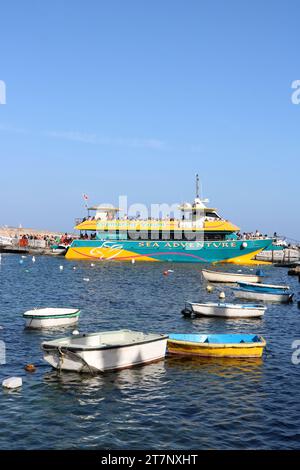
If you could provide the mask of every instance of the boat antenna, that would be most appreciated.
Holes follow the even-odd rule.
[[[196,198],[200,199],[198,198],[200,198],[199,195],[199,176],[200,175],[196,174]]]

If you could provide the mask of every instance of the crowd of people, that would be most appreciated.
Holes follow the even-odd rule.
[[[34,233],[30,233],[26,234],[20,234],[22,235],[15,234],[14,239],[15,242],[24,247],[26,246],[43,245],[47,247],[54,245],[70,245],[74,238],[67,234],[61,235]]]
[[[268,234],[263,235],[262,233],[257,230],[254,232],[246,232],[240,233],[240,231],[237,235],[238,239],[248,240],[256,238],[259,239],[271,238],[270,237]],[[273,238],[277,238],[277,233],[275,232],[274,231]]]

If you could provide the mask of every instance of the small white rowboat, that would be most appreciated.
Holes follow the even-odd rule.
[[[263,305],[251,304],[243,304],[221,303],[194,303],[186,302],[186,309],[190,309],[190,311],[196,315],[205,316],[221,317],[230,318],[255,318],[263,316],[267,308]]]
[[[238,273],[229,273],[218,271],[206,270],[202,270],[203,277],[208,281],[212,282],[229,283],[238,283],[239,281],[248,282],[253,282],[257,283],[261,282],[264,276],[256,274]]]
[[[23,318],[25,319],[25,324],[26,328],[47,328],[63,326],[71,325],[77,323],[79,318],[80,313],[80,309],[60,308],[45,308],[41,309],[36,309],[28,311],[23,314]]]
[[[165,358],[168,335],[148,334],[127,330],[100,332],[92,334],[75,335],[42,343],[42,349],[44,352],[44,359],[53,367],[60,370],[64,370],[80,372],[101,372],[131,367],[156,361]]]

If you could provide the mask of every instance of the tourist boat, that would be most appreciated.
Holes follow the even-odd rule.
[[[207,263],[227,262],[241,264],[261,264],[254,260],[255,255],[269,246],[273,240],[269,238],[254,238],[247,240],[240,240],[237,235],[240,230],[237,226],[220,216],[216,209],[207,207],[207,200],[200,199],[199,194],[198,177],[196,183],[196,197],[193,203],[185,203],[172,210],[174,217],[169,214],[163,218],[146,217],[142,221],[138,214],[134,220],[130,219],[126,213],[126,209],[108,206],[93,206],[88,209],[87,217],[77,220],[75,229],[80,231],[80,236],[72,242],[66,254],[66,258],[72,260],[89,260],[150,261],[188,262]],[[119,212],[122,212],[122,216],[118,216]]]
[[[62,308],[44,308],[40,309],[36,309],[28,311],[23,314],[23,318],[25,319],[25,324],[26,328],[47,328],[65,326],[71,325],[77,323],[79,319],[80,313],[80,309]]]
[[[243,288],[248,290],[255,291],[273,292],[276,291],[287,291],[291,288],[287,285],[276,285],[257,283],[251,282],[247,282],[237,281],[238,285]]]
[[[242,358],[255,357],[261,357],[266,343],[263,337],[251,334],[203,334],[198,333],[194,334],[170,334],[168,340],[167,345],[169,354],[188,355],[194,356],[215,357],[238,357]]]
[[[261,282],[264,276],[261,270],[258,270],[256,274],[238,273],[233,273],[218,271],[209,270],[203,269],[202,272],[203,276],[206,280],[211,282],[230,283],[236,283],[241,281],[258,283]]]
[[[196,303],[186,302],[186,306],[183,312],[187,315],[188,310],[192,314],[200,316],[218,317],[233,318],[253,318],[262,317],[266,311],[266,307],[262,305],[252,304],[244,304],[222,303],[214,303],[210,302],[206,303]]]
[[[232,288],[234,293],[235,297],[242,299],[249,300],[258,300],[268,302],[275,302],[288,303],[292,301],[294,294],[290,292],[290,290],[277,289],[271,290],[256,289],[251,290],[247,288],[241,287],[236,288]]]
[[[168,335],[146,333],[127,330],[120,330],[118,331],[106,331],[89,334],[73,335],[69,337],[48,341],[42,343],[42,349],[44,353],[44,359],[53,367],[60,370],[66,370],[80,372],[102,372],[136,366],[156,361],[165,357],[167,341]]]

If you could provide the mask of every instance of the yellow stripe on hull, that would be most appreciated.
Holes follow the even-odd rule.
[[[168,351],[170,354],[187,355],[207,357],[232,357],[230,358],[239,357],[243,358],[254,357],[261,357],[263,353],[263,350],[266,344],[265,342],[260,343],[238,344],[237,345],[231,344],[208,344],[187,342],[168,339]]]
[[[126,250],[118,248],[102,247],[91,248],[89,247],[78,247],[74,248],[70,247],[65,255],[66,259],[75,260],[103,260],[105,259],[110,260],[114,259],[118,260],[129,261],[133,259],[137,261],[146,261],[155,262],[159,260],[143,255],[140,255],[136,253]]]
[[[263,251],[263,249],[259,249],[258,251],[252,252],[248,254],[228,259],[220,262],[221,263],[228,263],[242,265],[269,265],[273,264],[271,262],[261,261],[253,259],[256,255],[262,251]],[[218,261],[217,263],[213,263],[215,264],[219,263]]]

